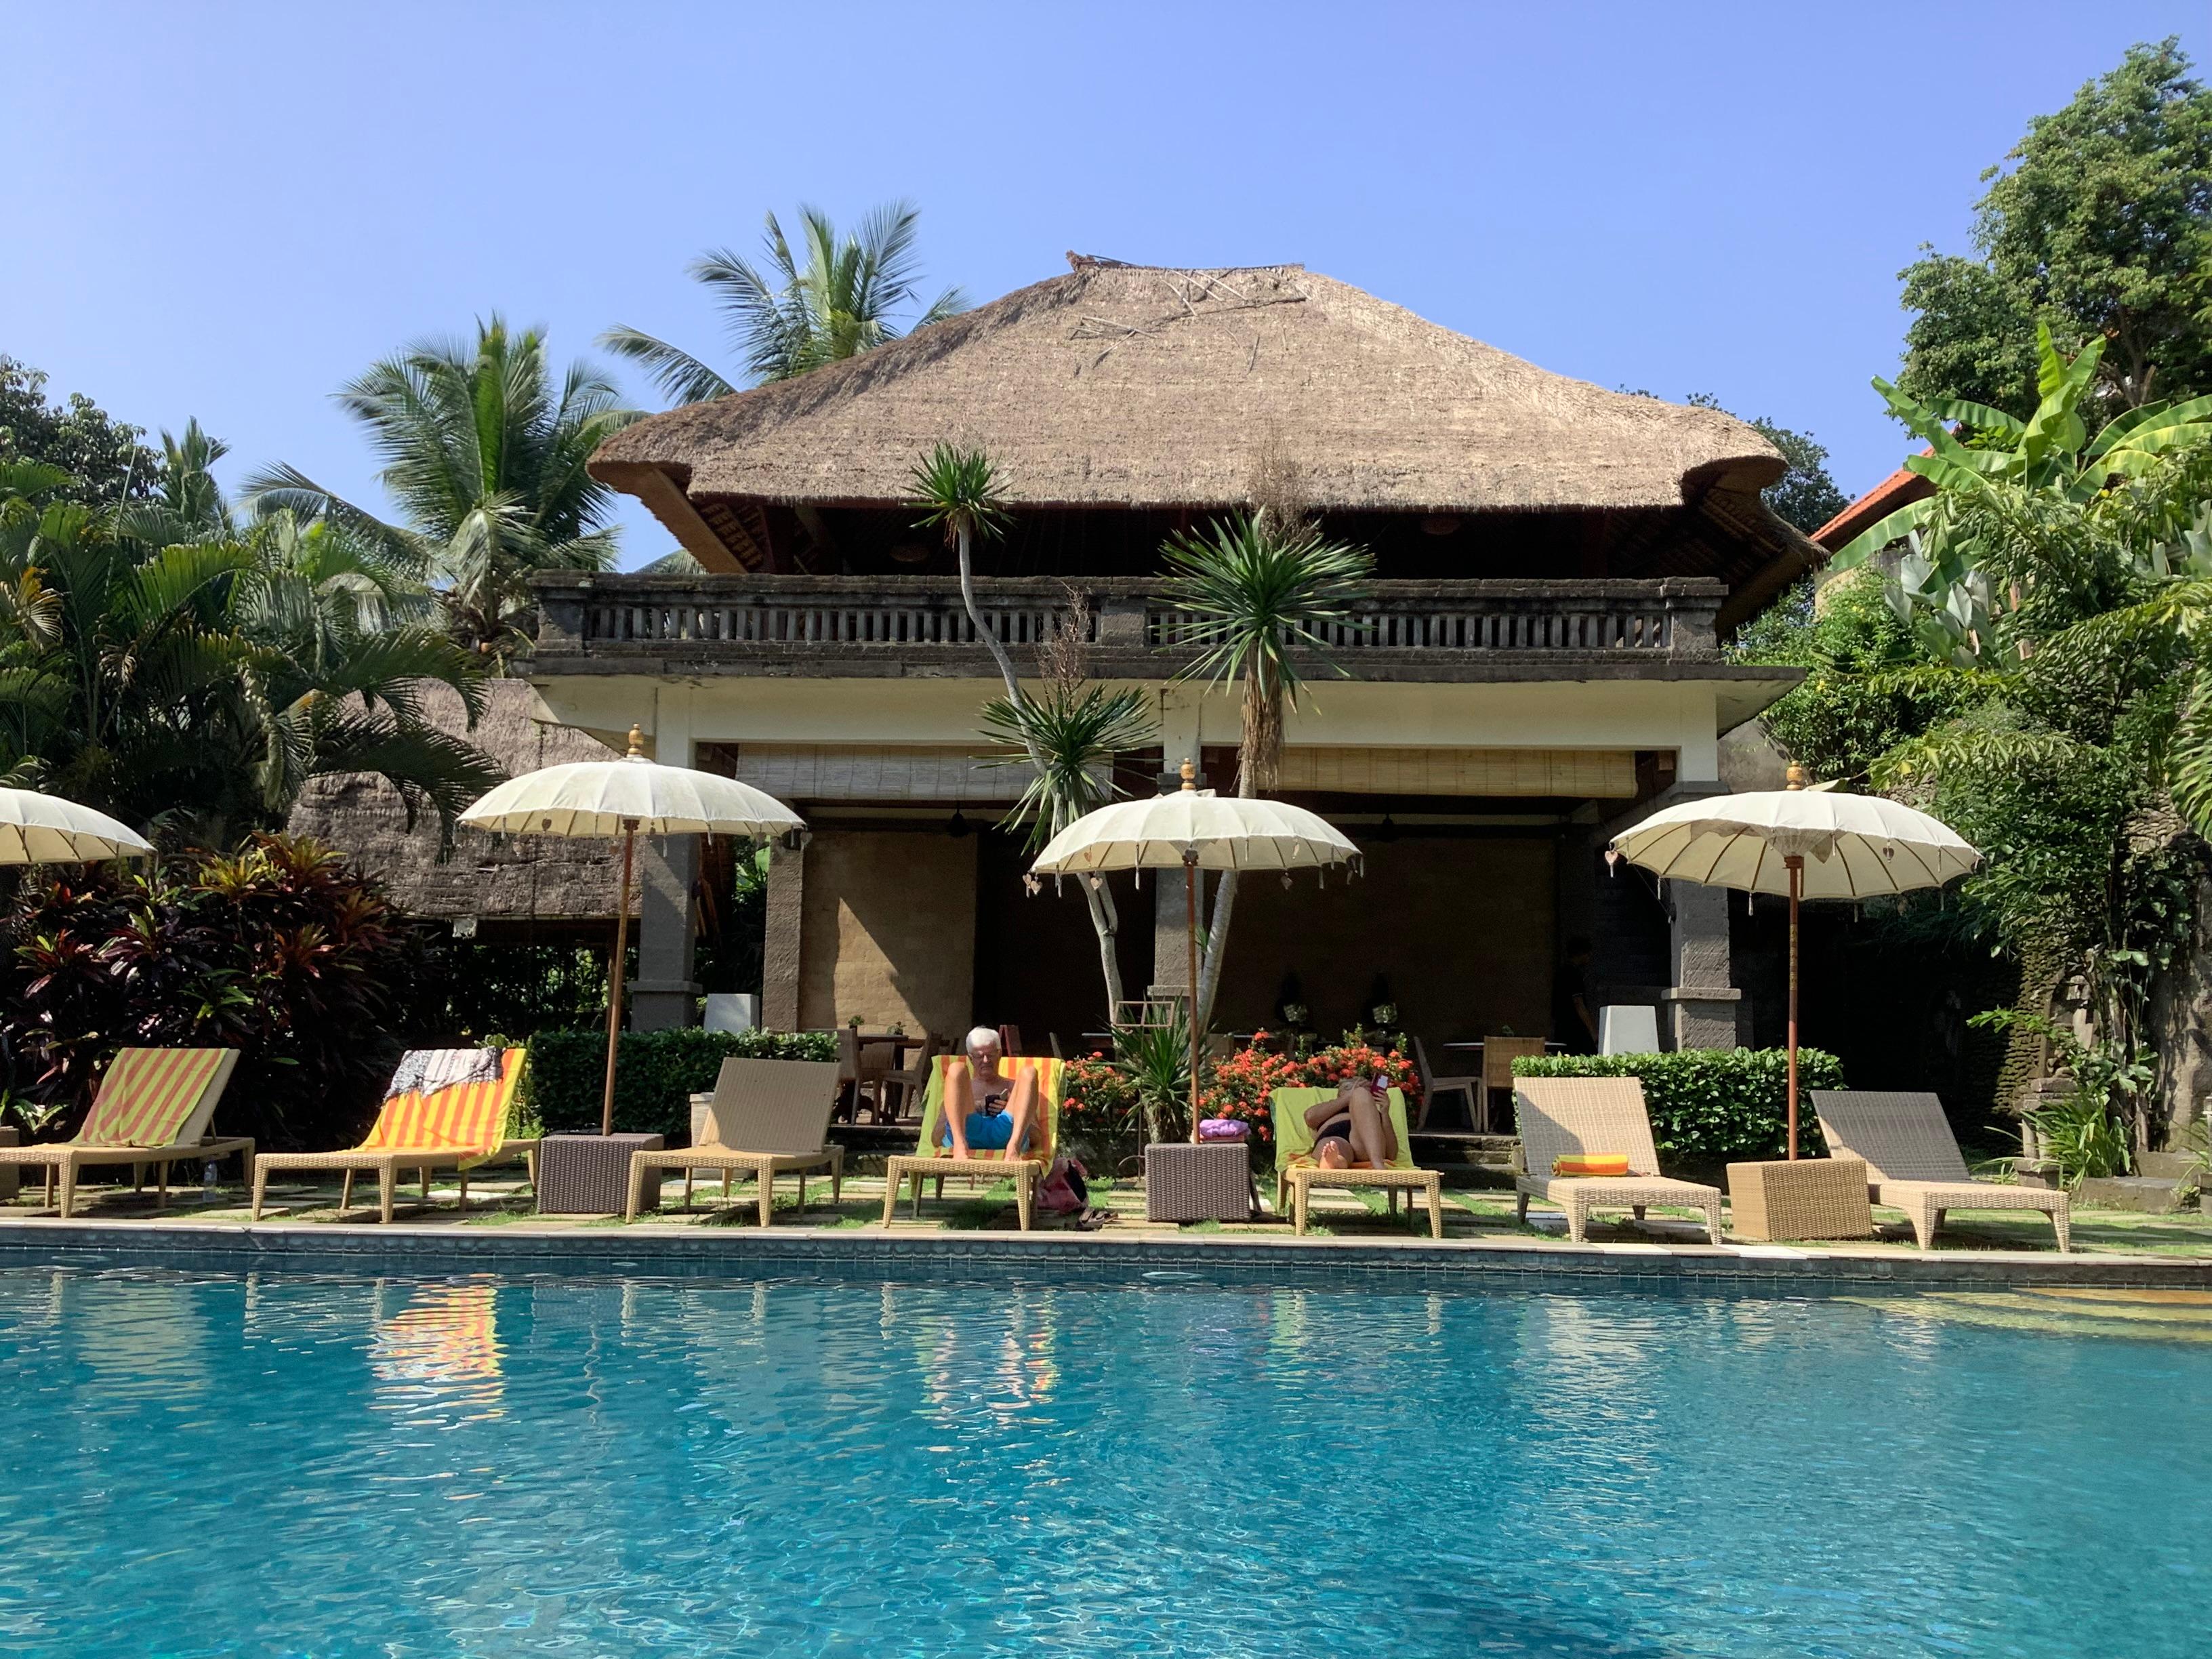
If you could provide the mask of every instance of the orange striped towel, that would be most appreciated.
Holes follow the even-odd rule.
[[[165,1146],[173,1145],[193,1115],[228,1051],[219,1048],[124,1048],[111,1063],[77,1139],[87,1146]]]
[[[1630,1174],[1630,1158],[1624,1153],[1565,1155],[1555,1158],[1553,1174],[1555,1177],[1577,1178],[1603,1177],[1625,1177]]]
[[[434,1087],[402,1089],[386,1099],[377,1121],[359,1150],[430,1149],[463,1152],[477,1160],[496,1152],[502,1142],[525,1050],[515,1048],[502,1051],[413,1051],[404,1059],[394,1083],[413,1077],[463,1076],[467,1079]],[[498,1054],[495,1065],[477,1057]]]

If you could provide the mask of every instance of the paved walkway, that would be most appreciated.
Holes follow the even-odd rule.
[[[623,1227],[619,1218],[540,1217],[520,1177],[501,1170],[471,1180],[469,1210],[459,1211],[451,1179],[434,1182],[427,1205],[411,1184],[404,1189],[396,1220],[414,1228],[518,1229],[532,1232]],[[2153,1257],[2212,1265],[2212,1217],[2076,1210],[2073,1226],[2077,1256]],[[1566,1249],[1563,1216],[1537,1207],[1525,1227],[1516,1221],[1512,1194],[1495,1189],[1447,1189],[1443,1196],[1448,1241]],[[775,1226],[814,1233],[882,1230],[883,1183],[880,1176],[855,1176],[844,1182],[842,1202],[833,1208],[826,1177],[807,1181],[805,1210],[799,1209],[795,1176],[779,1182]],[[1388,1214],[1382,1194],[1322,1189],[1313,1194],[1310,1239],[1357,1243],[1428,1241],[1425,1214]],[[985,1187],[953,1181],[940,1202],[925,1194],[919,1222],[902,1196],[890,1231],[896,1235],[1013,1231],[1018,1224],[1010,1183]],[[171,1222],[238,1224],[250,1219],[241,1194],[233,1187],[206,1196],[197,1187],[172,1194],[166,1210],[123,1188],[80,1189],[80,1218],[110,1223],[158,1216]],[[1251,1243],[1291,1240],[1287,1221],[1270,1214],[1250,1224],[1179,1226],[1146,1221],[1142,1191],[1131,1184],[1096,1182],[1093,1203],[1108,1215],[1101,1236],[1164,1239],[1218,1234]],[[758,1228],[757,1201],[750,1182],[739,1182],[726,1201],[717,1182],[701,1182],[690,1210],[678,1209],[683,1183],[672,1178],[663,1188],[665,1207],[629,1225],[643,1232]],[[376,1227],[374,1185],[356,1190],[356,1207],[341,1218],[336,1182],[270,1186],[263,1224],[284,1228]],[[2056,1256],[2050,1224],[2041,1218],[1990,1213],[1958,1217],[1940,1237],[1943,1252],[2002,1252]],[[1592,1223],[1589,1248],[1606,1254],[1708,1249],[1701,1222],[1686,1212],[1654,1212],[1645,1222]],[[1876,1211],[1882,1237],[1875,1240],[1733,1247],[1739,1252],[1902,1256],[1918,1255],[1902,1212]],[[36,1224],[41,1215],[33,1187],[12,1205],[0,1204],[0,1223]],[[1066,1220],[1040,1217],[1039,1231],[1074,1231]]]

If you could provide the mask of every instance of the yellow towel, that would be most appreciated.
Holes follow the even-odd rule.
[[[220,1048],[162,1049],[123,1048],[112,1060],[77,1140],[82,1145],[157,1147],[173,1145],[192,1115],[227,1051]]]
[[[1630,1172],[1630,1158],[1625,1153],[1585,1154],[1579,1156],[1564,1155],[1555,1158],[1553,1171],[1554,1177],[1577,1178],[1626,1177]]]
[[[441,1149],[467,1154],[470,1161],[480,1162],[497,1152],[502,1142],[526,1050],[513,1048],[501,1053],[495,1077],[456,1083],[424,1092],[410,1089],[388,1097],[361,1150],[404,1149]]]

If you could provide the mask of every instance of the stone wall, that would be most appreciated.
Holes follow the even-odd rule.
[[[1377,974],[1385,975],[1404,1024],[1431,1044],[1432,1062],[1446,1066],[1438,1042],[1491,1033],[1544,1034],[1548,1030],[1555,948],[1556,844],[1549,838],[1409,836],[1379,843],[1365,837],[1366,875],[1354,881],[1335,870],[1320,887],[1312,872],[1298,872],[1287,890],[1273,874],[1248,875],[1240,884],[1214,1023],[1222,1030],[1246,1030],[1276,1021],[1275,1005],[1285,973],[1297,972],[1316,1027],[1328,1036],[1365,1015],[1364,1000]]]
[[[805,849],[797,1024],[803,1029],[834,1029],[857,1015],[869,1029],[882,1029],[896,1019],[913,1032],[963,1033],[972,1023],[976,871],[975,839],[870,830],[817,830]]]

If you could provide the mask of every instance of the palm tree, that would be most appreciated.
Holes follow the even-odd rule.
[[[556,387],[540,331],[511,332],[497,316],[478,325],[474,343],[424,341],[376,364],[339,394],[342,405],[365,425],[383,465],[379,480],[400,506],[404,524],[391,524],[283,465],[247,480],[247,501],[258,513],[289,507],[303,518],[325,518],[380,549],[392,568],[413,569],[433,584],[455,637],[503,668],[527,644],[528,577],[534,570],[605,570],[617,556],[617,530],[606,523],[613,492],[589,475],[586,464],[600,442],[641,415],[621,405],[617,388],[585,362],[570,365]]]
[[[973,583],[972,550],[976,539],[996,539],[1011,520],[994,465],[984,451],[965,451],[950,443],[941,443],[913,467],[911,476],[922,515],[915,527],[939,529],[956,553],[961,594],[970,624],[991,653],[1002,675],[1010,701],[1020,697],[1016,671],[1003,642],[979,610]]]
[[[983,734],[995,744],[1000,764],[1026,764],[1030,780],[1003,822],[1007,829],[1028,825],[1028,848],[1036,849],[1084,814],[1109,803],[1116,793],[1112,769],[1118,756],[1151,742],[1155,728],[1146,693],[1139,688],[1110,689],[1072,678],[1048,679],[1036,696],[1020,692],[987,702],[981,715]],[[1123,994],[1117,950],[1118,909],[1103,876],[1080,878],[1098,943],[1108,1022],[1118,1020]]]
[[[900,336],[893,314],[915,306],[919,270],[915,252],[919,212],[910,203],[896,202],[871,210],[855,234],[840,237],[833,222],[817,209],[801,206],[802,258],[793,248],[773,212],[767,215],[764,243],[769,274],[726,249],[711,251],[693,262],[689,274],[714,292],[742,363],[742,376],[756,383],[794,378],[825,363],[845,359]],[[738,386],[695,356],[635,328],[618,325],[599,337],[603,348],[641,364],[672,404],[690,404],[729,394]],[[967,308],[962,290],[951,287],[923,309],[913,326],[926,326]]]
[[[1304,684],[1299,655],[1317,653],[1323,624],[1348,621],[1374,566],[1370,552],[1323,538],[1316,528],[1288,514],[1262,509],[1212,523],[1202,532],[1177,534],[1162,550],[1171,573],[1164,594],[1189,623],[1188,635],[1201,649],[1183,676],[1241,689],[1242,714],[1238,769],[1238,793],[1251,798],[1275,787],[1279,776],[1285,710],[1296,707]],[[1229,871],[1219,878],[1196,999],[1197,1017],[1202,1030],[1212,1007],[1237,885],[1237,872]]]
[[[51,469],[15,468],[0,477],[0,769],[33,772],[61,792],[173,838],[224,848],[253,830],[280,827],[306,778],[322,773],[368,771],[385,776],[412,811],[428,807],[447,823],[501,775],[486,756],[425,720],[417,704],[422,682],[434,680],[457,689],[473,714],[482,702],[483,662],[434,628],[389,625],[385,603],[405,604],[404,588],[328,547],[319,526],[301,533],[287,513],[240,535],[167,542],[152,534],[171,522],[173,498],[149,516],[136,506],[101,509],[54,499]],[[229,523],[228,507],[204,501],[208,523]],[[364,606],[363,582],[377,589],[379,606]]]
[[[1090,620],[1079,599],[1074,600],[1046,659],[1046,682],[1040,697],[1025,694],[1007,647],[977,605],[972,568],[973,543],[1000,534],[1009,520],[995,466],[986,453],[941,444],[912,469],[921,528],[939,529],[956,551],[963,603],[972,628],[990,653],[1006,685],[1005,696],[988,702],[981,714],[984,734],[1000,747],[1001,764],[1027,764],[1031,779],[1005,822],[1010,826],[1028,823],[1033,848],[1113,796],[1112,764],[1116,755],[1148,742],[1152,726],[1144,695],[1133,690],[1115,692],[1088,684],[1085,647]],[[1082,886],[1098,942],[1109,1022],[1117,1018],[1122,994],[1117,951],[1118,911],[1105,880],[1092,876]]]

